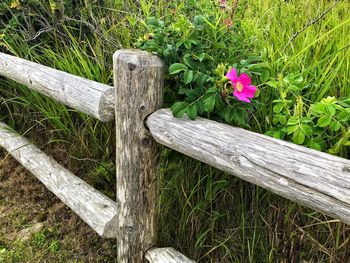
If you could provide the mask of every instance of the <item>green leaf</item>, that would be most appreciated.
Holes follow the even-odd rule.
[[[191,101],[195,100],[202,94],[201,91],[202,90],[196,89],[189,89],[186,93],[187,99]]]
[[[281,139],[282,137],[281,131],[280,133],[279,131],[274,133],[273,132],[272,136],[277,139]]]
[[[160,24],[157,18],[155,17],[150,17],[147,21],[147,25],[153,26],[155,27],[159,27],[160,25]]]
[[[288,119],[287,125],[295,125],[299,123],[299,118],[297,117],[292,117]]]
[[[261,77],[259,77],[262,82],[266,82],[269,78],[270,77],[270,73],[269,70],[265,70],[261,73],[263,74],[259,76]]]
[[[198,72],[198,75],[196,80],[196,84],[199,86],[203,86],[205,82],[208,78],[208,75],[204,74],[205,73]]]
[[[186,54],[185,56],[184,54],[183,60],[186,65],[192,69],[198,70],[200,68],[198,63],[200,62],[196,62],[192,57],[191,54]]]
[[[271,80],[267,82],[266,81],[265,85],[275,88],[278,88],[278,83],[279,85],[278,81],[274,80]]]
[[[204,108],[205,112],[211,113],[214,109],[216,98],[215,100],[216,95],[212,96],[211,96],[207,98],[204,102]]]
[[[327,115],[323,115],[325,116],[320,117],[317,122],[317,125],[320,127],[325,127],[329,125],[332,120],[331,116]]]
[[[341,125],[339,121],[334,121],[334,120],[330,123],[329,128],[334,131],[338,131],[341,127]]]
[[[191,89],[184,87],[183,87],[178,90],[178,94],[185,94]]]
[[[197,58],[201,63],[204,59],[205,59],[206,55],[205,53],[202,53],[198,55]]]
[[[304,123],[311,123],[312,122],[312,118],[308,117],[302,117],[301,122]]]
[[[184,43],[184,45],[187,49],[191,49],[192,45],[192,42],[190,41],[184,41],[183,45]]]
[[[278,123],[280,119],[278,115],[277,116],[273,116],[272,121],[273,125],[279,124]]]
[[[321,145],[313,140],[310,140],[309,144],[308,145],[309,147],[316,150],[321,151],[322,149]]]
[[[346,108],[349,108],[350,106],[350,98],[344,100],[338,101],[338,104]]]
[[[289,126],[287,129],[287,134],[291,134],[294,133],[298,128],[299,130],[299,126],[297,125],[292,125],[294,126]]]
[[[215,93],[219,90],[215,87],[210,87],[212,88],[207,89],[205,93]]]
[[[337,119],[342,122],[344,122],[348,121],[350,116],[349,117],[349,113],[343,110],[337,115]]]
[[[305,140],[305,134],[302,129],[298,128],[300,129],[297,129],[294,133],[292,138],[293,142],[300,145],[301,143],[302,145]]]
[[[176,74],[180,72],[188,69],[189,68],[185,65],[181,63],[176,63],[172,64],[169,68],[169,74]]]
[[[274,106],[273,109],[274,113],[280,113],[282,111],[283,107],[283,105],[282,104],[278,104]]]
[[[249,116],[247,110],[243,108],[238,108],[234,110],[234,122],[241,126],[246,126],[248,122]]]
[[[287,116],[283,115],[281,115],[281,118],[280,116],[279,121],[282,125],[286,125],[287,123]]]
[[[187,116],[192,120],[194,120],[197,116],[197,109],[195,105],[194,104],[190,104],[192,105],[189,105],[186,109]]]
[[[223,101],[222,102],[221,96],[215,96],[215,108],[220,112],[222,112],[224,109],[226,105]]]
[[[203,24],[204,20],[204,17],[202,15],[198,15],[194,17],[194,19],[193,23],[195,26],[199,26],[199,25]]]
[[[205,113],[204,112],[204,105],[202,101],[198,101],[194,104],[196,104],[196,108],[198,113],[201,114]]]
[[[179,118],[183,116],[186,111],[186,106],[187,108],[188,104],[187,102],[177,102],[172,105],[171,110],[174,116]]]
[[[279,131],[275,130],[270,130],[268,131],[264,134],[278,139],[281,139],[281,132],[278,130]]]
[[[286,125],[287,121],[287,117],[285,115],[279,114],[274,116],[272,121],[274,125],[278,124],[279,123],[283,125]]]
[[[183,77],[183,81],[185,85],[186,85],[192,82],[193,78],[193,71],[191,70],[186,70],[184,73]]]
[[[231,108],[227,108],[225,112],[225,113],[224,117],[226,122],[229,123],[231,123],[233,121],[234,117],[234,110]]]
[[[324,104],[317,102],[319,103],[312,104],[311,107],[313,111],[319,114],[325,114],[326,112],[326,108]]]
[[[311,136],[313,132],[313,131],[312,127],[306,124],[301,124],[301,126],[300,126],[303,131],[307,136]]]
[[[328,104],[327,106],[326,104],[326,109],[327,115],[333,116],[334,114],[335,116],[336,110],[336,109],[334,105],[330,104]]]

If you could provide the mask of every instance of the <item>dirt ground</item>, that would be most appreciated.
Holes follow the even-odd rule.
[[[73,262],[115,262],[116,254],[116,241],[103,239],[95,233],[79,218],[66,206],[61,202],[49,191],[32,175],[13,159],[0,152],[0,262]],[[37,223],[41,223],[43,227],[39,232],[33,234],[28,240],[24,241],[20,240],[20,235],[24,230]]]

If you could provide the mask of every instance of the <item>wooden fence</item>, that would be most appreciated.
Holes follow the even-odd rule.
[[[263,135],[202,118],[192,121],[187,118],[174,118],[168,109],[161,109],[163,96],[163,63],[155,56],[138,50],[119,50],[114,55],[114,88],[25,60],[0,53],[0,74],[25,85],[68,106],[88,114],[102,121],[111,121],[114,117],[116,124],[116,155],[117,201],[111,200],[61,166],[24,138],[10,129],[6,124],[0,122],[0,146],[4,148],[64,202],[100,235],[107,238],[116,238],[118,243],[118,262],[142,262],[145,258],[150,262],[193,262],[172,248],[155,248],[157,232],[156,208],[159,174],[159,143],[292,200],[339,219],[344,222],[350,224],[350,160],[337,157]]]

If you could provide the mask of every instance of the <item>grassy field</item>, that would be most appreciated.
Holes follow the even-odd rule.
[[[241,0],[236,7],[233,1],[227,1],[227,8],[220,7],[219,1],[171,1],[159,0],[119,1],[115,0],[85,1],[49,1],[6,1],[0,4],[0,51],[21,57],[90,79],[112,85],[112,53],[121,48],[131,48],[145,39],[150,30],[146,22],[152,16],[164,21],[166,25],[180,21],[184,17],[191,21],[196,15],[202,15],[216,21],[212,26],[210,39],[206,39],[216,62],[233,62],[256,57],[267,66],[271,80],[283,78],[292,74],[298,74],[304,84],[302,91],[285,90],[287,98],[294,103],[301,99],[304,113],[308,112],[312,103],[316,103],[329,96],[345,99],[350,97],[350,5],[348,1],[302,0],[279,1],[265,0]],[[172,246],[198,262],[348,262],[350,257],[349,246],[350,228],[338,221],[292,202],[165,148],[162,155],[162,170],[160,204],[160,221],[159,246]],[[7,79],[0,79],[0,118],[24,134],[50,153],[55,152],[59,161],[71,170],[114,199],[114,138],[113,123],[100,123],[85,115],[67,108]],[[46,262],[47,256],[53,262],[113,262],[114,243],[101,240],[79,223],[74,216],[63,208],[42,219],[45,223],[45,229],[27,243],[16,242],[7,236],[8,232],[15,233],[39,218],[20,206],[16,211],[8,211],[6,223],[0,213],[0,262]],[[265,81],[257,85],[260,91],[256,106],[249,112],[249,129],[264,133],[274,128],[274,102],[279,99],[280,92]],[[0,208],[16,205],[5,198],[4,186],[16,188],[22,183],[28,186],[37,182],[9,181],[5,174],[0,180]],[[68,229],[63,225],[56,213],[61,213],[80,227]],[[28,198],[27,202],[34,205],[53,196],[41,189],[43,193],[38,200]],[[330,145],[335,145],[343,133],[331,133],[326,139]],[[7,171],[15,165],[4,158],[0,170]],[[348,147],[341,147],[337,154],[346,158],[350,157]],[[223,51],[215,43],[221,39],[230,43]],[[44,208],[57,206],[57,202],[47,201],[42,204]],[[87,238],[74,241],[75,237],[87,233]],[[14,194],[13,200],[20,202]],[[223,56],[227,49],[229,56]],[[94,259],[93,250],[97,251]]]

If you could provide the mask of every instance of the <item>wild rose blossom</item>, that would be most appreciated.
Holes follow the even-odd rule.
[[[243,73],[239,76],[237,76],[237,73],[235,68],[233,68],[226,74],[226,78],[230,80],[232,84],[234,89],[233,94],[238,100],[250,103],[250,99],[253,98],[257,89],[255,86],[251,85],[251,80],[249,76],[245,73]]]
[[[222,8],[226,8],[227,6],[227,1],[225,0],[219,0],[220,6]]]

